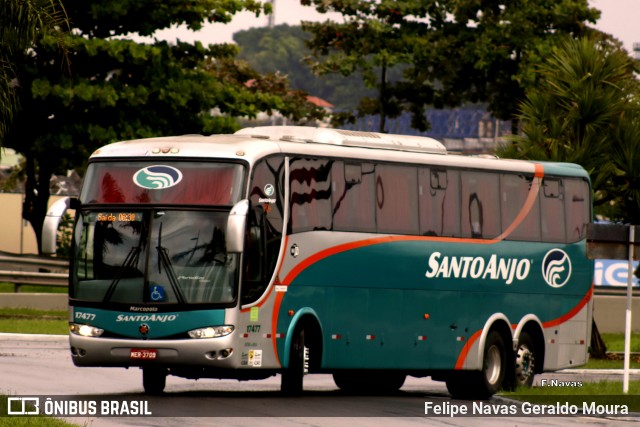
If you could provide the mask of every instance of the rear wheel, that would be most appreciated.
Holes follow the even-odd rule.
[[[515,360],[515,374],[516,386],[531,387],[533,384],[535,373],[536,351],[534,342],[529,334],[523,331],[520,335]]]
[[[305,374],[308,373],[309,349],[305,345],[305,330],[297,327],[294,333],[290,351],[289,366],[283,370],[281,378],[281,389],[282,393],[288,396],[301,396],[303,389],[303,379]]]
[[[143,387],[146,394],[155,395],[162,394],[164,389],[166,385],[166,378],[168,373],[166,368],[150,367],[142,367],[143,381]]]
[[[462,373],[451,378],[446,381],[447,388],[454,398],[471,399],[488,399],[502,388],[506,374],[508,355],[507,350],[502,337],[497,331],[491,331],[487,336],[484,349],[483,358],[483,366],[480,372],[474,372]]]

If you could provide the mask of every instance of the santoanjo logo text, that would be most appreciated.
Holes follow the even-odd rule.
[[[119,314],[116,319],[116,322],[161,322],[159,323],[169,322],[173,321],[177,319],[177,315],[174,314],[170,315],[160,315],[156,314],[144,315],[129,315]]]
[[[439,252],[435,252],[431,254],[428,263],[428,268],[425,274],[427,278],[465,278],[488,280],[502,280],[508,285],[512,284],[514,279],[523,280],[527,278],[531,269],[532,261],[528,259],[508,258],[501,258],[494,254],[489,257],[488,261],[483,257],[462,256],[462,257],[450,256],[444,256]]]

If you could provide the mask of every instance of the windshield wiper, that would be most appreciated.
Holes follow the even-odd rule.
[[[185,303],[185,299],[182,293],[179,283],[177,279],[170,259],[167,253],[167,249],[163,247],[161,242],[162,236],[162,221],[159,226],[158,239],[158,245],[156,248],[158,252],[159,263],[158,264],[158,271],[161,275],[161,265],[164,264],[166,270],[166,274],[169,279],[169,282],[175,294],[178,303],[183,304]]]
[[[140,245],[131,248],[124,261],[119,268],[114,278],[110,284],[104,297],[102,302],[107,303],[112,297],[114,292],[126,269],[135,265],[138,263],[139,255],[141,251]]]

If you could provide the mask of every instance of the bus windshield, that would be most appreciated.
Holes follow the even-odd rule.
[[[226,211],[157,210],[93,210],[81,213],[74,235],[75,243],[74,271],[70,295],[74,299],[105,303],[148,304],[230,304],[236,299],[238,255],[226,253],[224,232],[228,215]]]

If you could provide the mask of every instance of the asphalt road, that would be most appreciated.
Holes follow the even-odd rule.
[[[233,380],[189,380],[173,377],[168,377],[165,395],[149,397],[143,394],[140,369],[104,368],[77,368],[71,363],[66,337],[57,336],[0,334],[0,393],[12,396],[69,396],[80,401],[96,400],[98,406],[106,402],[140,402],[153,415],[142,417],[112,417],[90,416],[68,418],[68,421],[81,425],[101,427],[126,426],[195,426],[223,424],[227,426],[382,426],[508,426],[626,425],[640,421],[640,414],[618,417],[588,417],[579,415],[571,417],[429,417],[425,416],[425,401],[444,408],[459,407],[465,402],[451,400],[444,384],[426,379],[408,378],[400,393],[390,396],[350,396],[342,394],[335,385],[330,375],[311,375],[305,379],[305,392],[301,398],[284,398],[279,394],[280,378],[276,377],[261,381],[241,382]],[[556,374],[543,377],[570,380],[591,380],[590,376],[578,373]],[[485,404],[505,404],[505,399],[495,398]]]

